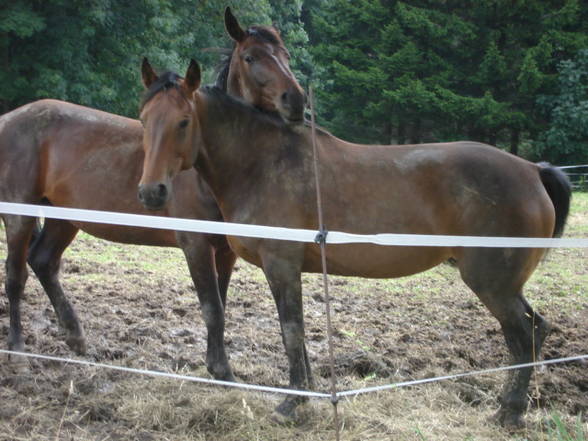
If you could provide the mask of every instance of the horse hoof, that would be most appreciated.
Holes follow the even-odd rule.
[[[525,423],[523,418],[521,414],[516,412],[510,411],[504,409],[500,409],[491,417],[491,421],[501,426],[509,431],[515,432],[525,428]]]
[[[295,399],[287,398],[279,405],[275,409],[272,414],[271,419],[275,422],[282,425],[287,425],[295,423],[296,419],[296,410],[300,400]]]
[[[84,337],[76,336],[68,336],[65,341],[69,348],[73,351],[78,355],[85,355],[87,351],[87,345]]]
[[[237,382],[237,381],[235,377],[232,372],[228,372],[230,373],[223,375],[222,380],[222,381],[233,382]]]
[[[294,408],[290,413],[283,413],[280,409],[281,404],[273,411],[270,417],[273,422],[279,425],[284,426],[291,426],[295,424],[297,420],[296,417],[296,412]]]
[[[294,424],[295,420],[296,419],[292,416],[287,416],[281,413],[277,410],[277,409],[272,412],[270,419],[275,423],[282,426],[286,426]]]
[[[6,354],[6,361],[10,364],[11,368],[15,373],[19,374],[23,374],[29,372],[30,365],[30,361],[29,357],[23,355],[17,354]],[[18,352],[24,352],[24,347],[18,348],[10,347],[8,350]]]
[[[213,374],[214,379],[216,380],[228,382],[237,382],[237,381],[235,377],[231,371],[227,372],[225,372],[221,374]]]
[[[208,372],[212,375],[215,380],[231,382],[237,382],[236,378],[235,378],[231,368],[230,368],[228,364],[218,368],[214,368],[209,365],[207,368]]]

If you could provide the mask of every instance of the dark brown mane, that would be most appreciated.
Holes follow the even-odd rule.
[[[275,112],[268,112],[251,105],[226,93],[226,91],[215,85],[213,86],[203,86],[199,90],[213,99],[209,102],[216,106],[220,106],[218,111],[225,116],[229,111],[233,118],[238,119],[247,119],[249,125],[254,124],[268,124],[275,127],[286,128],[287,126],[281,117]]]
[[[227,84],[229,71],[233,53],[234,53],[234,45],[231,53],[227,56],[223,56],[221,60],[220,64],[217,69],[217,75],[215,83],[216,87],[226,92],[227,90]]]

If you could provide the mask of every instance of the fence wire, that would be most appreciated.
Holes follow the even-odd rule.
[[[0,354],[25,357],[57,362],[111,370],[121,371],[133,374],[164,378],[170,379],[245,390],[285,395],[289,395],[332,400],[333,392],[320,392],[304,390],[298,390],[245,383],[230,382],[186,375],[106,364],[74,359],[24,352],[12,351],[0,349]],[[579,355],[526,363],[458,373],[449,375],[404,381],[388,384],[344,391],[337,392],[335,397],[340,398],[395,389],[412,386],[458,379],[466,377],[483,375],[530,367],[536,367],[557,364],[588,361],[588,354]]]

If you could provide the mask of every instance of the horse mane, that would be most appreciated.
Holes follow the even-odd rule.
[[[229,55],[222,58],[220,64],[217,68],[217,74],[214,86],[226,92],[227,90],[228,75],[232,58],[234,51],[234,46],[233,49]]]
[[[216,85],[201,86],[199,90],[207,96],[211,98],[212,103],[217,102],[222,108],[222,114],[232,110],[240,117],[251,118],[252,122],[258,122],[264,124],[269,124],[276,127],[284,127],[287,125],[278,114],[273,112],[268,112],[254,106],[238,98],[227,94],[226,91]]]

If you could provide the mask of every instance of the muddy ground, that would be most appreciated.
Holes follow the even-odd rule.
[[[266,416],[279,400],[269,395],[234,391],[41,360],[17,362],[2,355],[0,374],[0,439],[200,439],[204,440],[279,439],[333,439],[330,405],[314,400],[302,409],[298,421],[283,431]],[[62,272],[63,283],[78,312],[87,334],[88,354],[76,358],[64,343],[51,306],[35,277],[31,275],[22,307],[27,350],[31,352],[153,370],[208,377],[204,364],[205,332],[199,305],[179,250],[117,245],[80,235],[65,255]],[[498,324],[461,281],[455,269],[447,264],[423,274],[396,280],[369,280],[330,277],[335,338],[336,373],[341,390],[490,368],[508,364],[508,355]],[[496,439],[540,439],[534,428],[522,436],[473,428],[452,436],[449,425],[466,426],[471,415],[484,422],[495,410],[505,374],[490,374],[413,388],[408,392],[391,391],[340,403],[345,439],[444,439]],[[281,340],[275,305],[260,270],[238,261],[228,297],[226,343],[234,371],[239,381],[274,386],[287,385],[287,364]],[[544,347],[544,358],[549,359],[588,353],[588,270],[586,250],[554,250],[527,286],[527,298],[555,326]],[[529,420],[538,422],[555,412],[569,422],[588,416],[588,366],[584,361],[540,368],[535,374],[530,391],[532,398]],[[319,391],[330,388],[324,298],[319,275],[304,275],[304,296],[308,351]],[[407,416],[419,401],[431,401],[422,413],[412,415],[402,430],[389,421],[379,412],[382,404],[396,395],[403,398],[390,404]],[[0,338],[5,349],[8,330],[7,299],[0,297]],[[2,230],[0,257],[5,257],[5,238]],[[443,419],[435,429],[432,418]],[[583,227],[577,235],[588,235]]]

